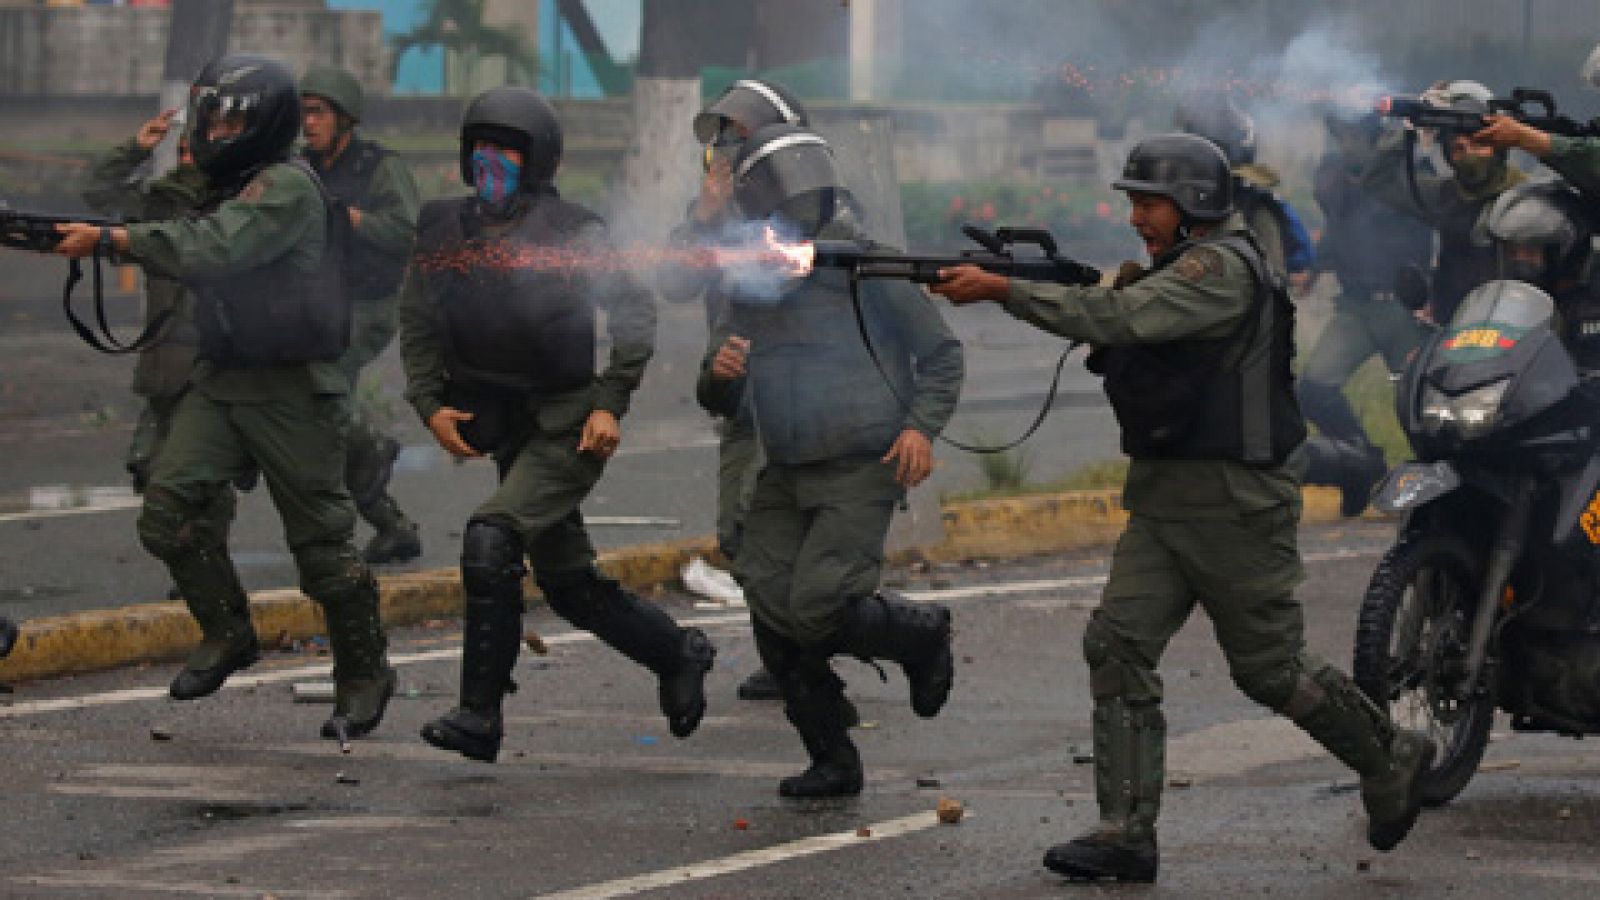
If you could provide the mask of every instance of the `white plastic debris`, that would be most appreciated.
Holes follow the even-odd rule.
[[[336,699],[335,684],[331,681],[315,681],[313,682],[296,682],[291,685],[294,702],[299,703],[333,703]]]
[[[743,590],[730,573],[712,566],[700,557],[695,557],[682,568],[681,578],[686,588],[707,598],[709,602],[696,602],[696,608],[742,607],[746,605]]]

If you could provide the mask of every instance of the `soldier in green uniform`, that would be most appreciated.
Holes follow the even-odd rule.
[[[704,301],[709,338],[696,386],[696,399],[705,411],[718,420],[719,450],[716,532],[719,550],[728,561],[735,562],[742,538],[744,521],[762,461],[744,378],[720,379],[711,376],[711,363],[718,349],[736,335],[731,332],[728,288],[717,271],[707,267],[667,266],[659,274],[657,287],[668,302]],[[673,231],[670,242],[679,247],[699,247],[729,242],[740,218],[732,200],[732,160],[751,133],[767,124],[807,125],[805,108],[782,85],[755,79],[743,79],[736,82],[694,119],[694,132],[705,148],[705,171],[699,192],[689,209],[687,220]],[[778,686],[766,669],[758,669],[740,683],[736,693],[743,699],[765,699],[779,697]]]
[[[884,544],[895,506],[932,471],[932,443],[954,411],[964,373],[962,347],[927,297],[907,282],[871,282],[863,286],[859,327],[848,276],[830,269],[778,288],[735,279],[732,337],[713,358],[712,375],[727,382],[747,375],[757,430],[766,458],[750,505],[736,567],[749,596],[758,651],[782,691],[787,717],[798,731],[811,763],[803,773],[781,780],[778,793],[790,797],[850,796],[863,790],[862,761],[847,731],[854,715],[829,660],[839,654],[898,662],[907,676],[913,710],[925,718],[939,714],[953,681],[950,610],[940,605],[911,603],[879,591]],[[824,139],[794,125],[769,125],[752,134],[733,163],[735,201],[743,217],[795,238],[869,241]],[[876,358],[861,337],[860,328],[870,334]]]
[[[1321,432],[1307,441],[1298,462],[1304,464],[1302,482],[1337,486],[1342,492],[1342,514],[1356,516],[1366,508],[1373,486],[1388,468],[1382,451],[1375,445],[1343,392],[1344,386],[1371,357],[1379,356],[1391,373],[1400,372],[1428,331],[1395,294],[1396,273],[1407,266],[1422,270],[1431,263],[1433,236],[1431,228],[1411,217],[1398,215],[1361,187],[1360,161],[1369,156],[1382,128],[1375,113],[1352,119],[1332,110],[1323,116],[1332,145],[1319,163],[1314,176],[1315,195],[1326,219],[1318,251],[1319,267],[1337,277],[1339,292],[1333,301],[1333,314],[1308,352],[1298,380],[1298,399],[1307,420]]]
[[[1504,150],[1473,142],[1471,134],[1439,132],[1435,137],[1445,151],[1453,172],[1448,176],[1414,170],[1415,192],[1407,172],[1407,143],[1400,128],[1381,136],[1371,153],[1362,160],[1362,187],[1379,201],[1434,228],[1438,234],[1438,249],[1428,317],[1438,324],[1449,321],[1461,299],[1473,288],[1498,274],[1494,249],[1473,239],[1482,214],[1500,194],[1525,180],[1523,173],[1508,164]],[[1486,86],[1470,80],[1440,81],[1421,94],[1423,100],[1438,107],[1487,115],[1493,95]]]
[[[1225,94],[1202,93],[1185,98],[1174,112],[1174,127],[1210,140],[1225,153],[1235,178],[1234,191],[1235,204],[1246,225],[1256,237],[1264,259],[1278,271],[1300,277],[1312,267],[1314,255],[1299,219],[1288,204],[1273,192],[1282,180],[1276,169],[1257,160],[1257,133],[1254,119]]]
[[[1155,825],[1164,778],[1165,723],[1158,663],[1169,640],[1199,604],[1211,619],[1235,682],[1249,697],[1292,720],[1360,776],[1371,845],[1388,851],[1408,833],[1420,810],[1419,777],[1430,765],[1435,747],[1425,735],[1396,728],[1341,672],[1305,652],[1302,610],[1292,591],[1304,575],[1295,537],[1300,510],[1299,485],[1282,464],[1305,434],[1291,375],[1293,306],[1232,205],[1228,161],[1214,145],[1190,134],[1147,137],[1132,150],[1117,188],[1129,193],[1131,221],[1153,261],[1149,272],[1123,275],[1120,287],[1075,287],[1008,279],[968,266],[947,270],[934,290],[962,303],[988,299],[1043,330],[1091,343],[1131,461],[1123,499],[1131,518],[1114,551],[1108,583],[1082,638],[1094,702],[1095,785],[1101,820],[1093,831],[1048,851],[1043,864],[1069,877],[1153,881],[1159,868]]]
[[[417,186],[408,168],[393,152],[355,131],[364,113],[364,93],[353,75],[338,68],[314,68],[300,80],[304,143],[303,154],[331,194],[348,213],[354,240],[346,257],[346,285],[354,302],[351,345],[338,363],[350,383],[352,415],[347,434],[346,483],[360,515],[376,530],[363,552],[368,564],[408,561],[421,555],[419,528],[402,511],[387,490],[400,444],[377,428],[361,402],[358,390],[361,370],[381,354],[396,334],[395,300],[415,228],[419,203]]]
[[[553,183],[563,147],[560,126],[550,105],[530,88],[500,87],[481,93],[468,105],[461,128],[460,174],[475,193],[425,205],[398,310],[408,398],[443,448],[457,458],[494,457],[501,485],[471,516],[464,531],[461,564],[466,597],[460,705],[421,729],[427,743],[493,763],[504,738],[502,703],[522,641],[523,579],[529,562],[550,609],[657,675],[659,704],[673,734],[683,739],[694,731],[705,711],[704,680],[715,651],[703,631],[678,626],[668,614],[595,570],[596,556],[579,509],[621,441],[620,421],[654,351],[655,309],[647,291],[608,262],[605,224],[593,212],[561,199]],[[610,363],[596,376],[597,312],[604,309],[610,340]]]
[[[340,278],[344,223],[311,171],[287,162],[301,121],[294,77],[275,59],[233,54],[207,65],[191,90],[192,153],[223,201],[197,217],[111,228],[66,224],[58,253],[85,256],[99,244],[113,248],[152,272],[182,281],[193,297],[200,360],[172,418],[169,438],[155,462],[138,525],[143,545],[165,563],[204,637],[169,688],[174,699],[194,699],[215,692],[230,674],[256,662],[260,653],[246,595],[228,553],[227,537],[235,509],[231,480],[258,467],[282,519],[304,592],[323,608],[334,659],[335,711],[323,728],[324,737],[364,735],[379,724],[396,684],[379,618],[377,583],[352,544],[355,513],[343,483],[343,427],[349,383],[335,364],[348,344],[349,307]]]
[[[166,323],[152,344],[140,352],[130,389],[145,400],[124,462],[137,491],[143,491],[148,482],[152,463],[169,431],[172,414],[187,385],[196,359],[198,339],[188,297],[180,281],[152,274],[146,278],[145,326],[164,316]],[[82,196],[93,209],[111,216],[152,221],[178,218],[200,208],[207,202],[207,179],[189,155],[186,136],[180,136],[179,164],[166,174],[149,180],[138,179],[138,171],[173,126],[178,110],[172,108],[145,122],[133,137],[96,162]]]
[[[1492,115],[1487,117],[1489,125],[1471,136],[1472,143],[1497,150],[1520,149],[1535,157],[1591,199],[1600,197],[1600,138],[1567,136],[1549,133],[1505,115]]]

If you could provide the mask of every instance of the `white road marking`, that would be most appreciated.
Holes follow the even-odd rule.
[[[859,836],[855,830],[817,836],[744,852],[721,858],[540,896],[542,900],[607,900],[675,886],[853,846],[873,843],[937,827],[939,823],[932,809],[865,826],[871,835]]]
[[[902,592],[907,599],[922,602],[960,601],[984,597],[1094,588],[1105,584],[1106,575],[1093,575],[966,586],[942,589]],[[168,691],[163,687],[145,687],[0,705],[0,720],[26,716],[165,698]],[[330,677],[330,663],[251,674],[236,675],[228,679],[223,689],[236,689],[308,679]],[[392,656],[390,662],[395,666],[452,660],[460,657],[460,645],[440,649]],[[708,627],[741,625],[749,622],[749,612],[737,612],[689,617],[678,620],[680,625]],[[1303,555],[1307,563],[1358,558],[1375,555],[1382,550],[1353,549]],[[587,632],[572,631],[544,637],[544,644],[553,646],[591,642],[597,639]]]
[[[36,520],[94,513],[132,510],[142,506],[142,498],[125,487],[77,487],[65,485],[48,485],[31,488],[24,510],[0,513],[0,523]]]

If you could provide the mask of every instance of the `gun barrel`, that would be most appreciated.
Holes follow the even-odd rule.
[[[1434,106],[1415,96],[1393,95],[1379,98],[1374,109],[1382,117],[1405,119],[1418,127],[1457,131],[1477,131],[1487,126],[1487,119],[1480,114]]]
[[[963,265],[974,265],[992,273],[1021,279],[1074,284],[1093,284],[1099,280],[1099,270],[1068,260],[1037,257],[1016,258],[1004,255],[975,253],[954,255],[918,255],[874,252],[862,249],[860,245],[847,241],[818,241],[814,243],[815,252],[814,265],[819,268],[849,269],[859,278],[907,280],[923,284],[939,283],[939,271]]]

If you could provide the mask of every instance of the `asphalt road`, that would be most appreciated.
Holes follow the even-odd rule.
[[[63,327],[57,301],[38,287],[61,267],[51,259],[45,272],[8,282],[17,269],[41,265],[13,252],[0,259],[8,278],[0,278],[0,614],[19,619],[162,599],[169,585],[163,568],[142,550],[134,531],[139,499],[128,489],[122,458],[139,408],[127,389],[130,361],[97,355]],[[706,335],[699,305],[663,306],[656,357],[625,421],[622,450],[584,507],[600,547],[701,536],[714,532],[716,440],[710,421],[692,400],[693,385]],[[495,488],[490,463],[457,464],[445,457],[405,403],[397,348],[392,349],[370,369],[363,391],[391,419],[390,432],[405,444],[391,490],[422,527],[424,556],[399,570],[453,566],[458,562],[460,530],[473,509]],[[960,412],[947,433],[959,439],[993,442],[1020,434],[1038,408],[1063,343],[990,308],[947,312],[967,346],[970,372]],[[1094,379],[1076,361],[1068,362],[1057,409],[1024,450],[1030,480],[1044,481],[1118,454],[1113,420]],[[252,590],[295,585],[295,572],[265,490],[243,495],[230,546],[246,586]],[[939,469],[922,492],[931,499],[944,491],[968,491],[984,485],[976,457],[944,446],[938,451]],[[112,313],[125,322],[137,310],[135,297],[113,298]],[[359,525],[358,543],[371,533]]]
[[[703,623],[721,648],[708,720],[687,742],[671,739],[656,711],[651,678],[540,609],[528,617],[551,651],[520,662],[501,763],[475,764],[425,746],[415,736],[421,723],[453,703],[459,635],[452,624],[394,635],[403,689],[383,727],[346,757],[314,734],[328,707],[292,703],[289,685],[325,673],[327,661],[303,652],[277,653],[213,698],[181,705],[165,699],[166,666],[22,686],[0,708],[7,774],[0,795],[0,895],[11,897],[283,897],[1044,898],[1099,890],[1068,886],[1038,865],[1044,848],[1087,827],[1094,817],[1089,766],[1089,696],[1077,643],[1106,565],[1093,556],[890,574],[891,581],[955,609],[959,682],[940,718],[920,721],[907,708],[903,677],[840,662],[866,723],[856,734],[869,774],[860,800],[806,804],[779,800],[775,780],[801,768],[802,749],[774,705],[736,701],[732,690],[754,659],[742,612],[695,609],[680,595],[659,598],[679,617]],[[1232,687],[1207,623],[1197,617],[1175,638],[1161,669],[1168,687],[1170,785],[1162,814],[1162,877],[1154,888],[1105,889],[1118,894],[1182,897],[1593,897],[1600,888],[1600,757],[1587,745],[1553,737],[1496,734],[1483,770],[1453,806],[1427,814],[1409,840],[1387,856],[1370,851],[1352,776],[1282,721],[1254,706]],[[1389,527],[1367,524],[1305,531],[1310,578],[1303,589],[1312,651],[1347,662],[1356,602]],[[941,796],[964,802],[968,816],[958,825],[936,825],[933,809]]]

